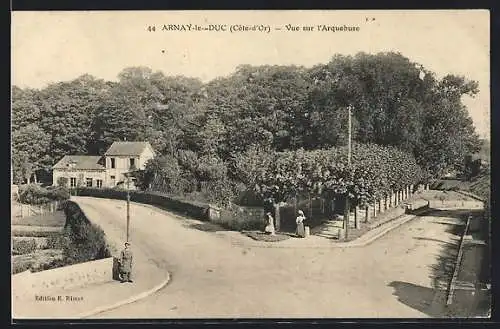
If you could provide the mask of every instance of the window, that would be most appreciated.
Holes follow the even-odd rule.
[[[99,188],[103,187],[102,186],[102,180],[101,179],[97,179],[96,182],[96,186]]]
[[[115,158],[110,158],[111,166],[112,169],[116,168],[115,167]]]
[[[130,167],[131,169],[135,168],[135,158],[131,158],[129,159],[130,161]]]
[[[115,183],[115,176],[110,176],[110,180],[111,180],[114,186]]]
[[[70,180],[70,186],[72,187],[76,187],[77,183],[77,179],[75,177],[71,177]]]
[[[86,178],[86,186],[88,187],[92,187],[92,185],[93,179],[91,178]]]

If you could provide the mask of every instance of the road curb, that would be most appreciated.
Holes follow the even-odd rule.
[[[168,271],[166,277],[162,282],[151,289],[135,295],[126,299],[113,304],[99,307],[87,312],[81,313],[76,317],[81,319],[107,311],[138,301],[147,297],[165,287],[169,283],[170,279],[170,274]]]
[[[380,232],[369,238],[365,241],[360,243],[355,243],[354,244],[355,240],[350,245],[345,245],[341,247],[363,247],[370,244],[384,235],[397,228],[414,219],[419,216],[425,215],[427,213],[431,210],[427,210],[417,214],[408,215],[409,217],[404,219],[393,225],[388,226],[388,227]],[[349,244],[349,242],[345,243]]]

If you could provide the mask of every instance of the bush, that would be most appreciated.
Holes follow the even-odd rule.
[[[59,177],[57,180],[57,186],[61,186],[63,187],[68,186],[68,178],[64,177]]]
[[[27,270],[36,271],[43,269],[48,269],[48,264],[54,263],[56,259],[57,260],[62,261],[62,251],[60,250],[48,249],[50,250],[38,250],[32,253],[13,257],[13,261],[12,272],[14,274],[22,272]]]
[[[31,272],[36,272],[53,269],[61,267],[68,265],[66,259],[54,258],[46,262],[35,264],[34,264],[30,267]]]
[[[66,187],[56,186],[50,186],[46,188],[47,192],[47,197],[52,201],[61,201],[68,200],[70,196],[70,192],[69,191]]]
[[[15,255],[19,255],[28,254],[33,252],[37,250],[37,244],[35,239],[31,239],[29,240],[13,240],[12,247],[12,254]]]
[[[61,201],[69,199],[69,192],[66,188],[62,187],[52,187],[44,188],[36,184],[30,184],[20,188],[19,195],[19,201],[24,204],[39,205],[48,203],[54,201]]]
[[[12,264],[12,268],[11,272],[12,274],[16,274],[30,270],[33,263],[33,261],[25,261],[21,262],[13,262]]]
[[[67,202],[65,209],[66,218],[65,236],[64,240],[58,240],[64,244],[63,253],[65,262],[68,265],[91,261],[106,258],[112,256],[107,247],[104,231],[99,227],[89,222],[77,204],[73,202]]]
[[[64,249],[64,248],[66,244],[66,236],[59,234],[61,235],[57,235],[48,237],[46,245],[44,249]]]

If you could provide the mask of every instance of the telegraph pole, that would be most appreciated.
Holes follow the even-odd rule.
[[[351,120],[352,112],[352,107],[350,104],[348,107],[348,170],[350,170],[351,164],[352,140],[352,124]],[[349,196],[348,192],[347,192],[345,200],[344,221],[345,235],[345,239],[349,238],[348,237],[349,225],[350,207]]]
[[[129,187],[130,179],[128,175],[126,176],[127,180],[127,197],[126,202],[127,200],[126,211],[126,242],[129,242],[129,235],[130,217],[130,198]]]

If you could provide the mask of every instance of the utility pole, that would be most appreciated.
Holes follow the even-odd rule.
[[[130,198],[129,187],[130,179],[128,175],[126,176],[127,180],[127,197],[126,202],[127,200],[126,211],[126,242],[129,242],[129,235],[130,217]]]
[[[351,139],[352,141],[352,125],[351,121],[352,111],[352,107],[350,104],[348,107],[348,170],[350,170],[351,164],[351,160],[352,144]],[[345,239],[348,239],[349,224],[350,208],[349,195],[347,192],[345,199],[344,221],[345,235]]]

